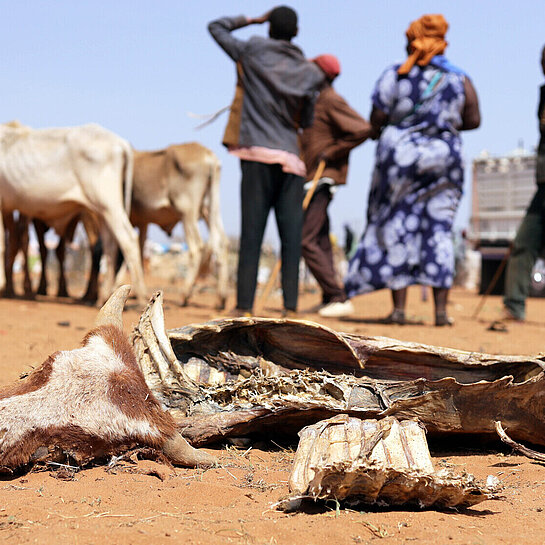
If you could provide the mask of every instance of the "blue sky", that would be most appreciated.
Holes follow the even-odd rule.
[[[220,144],[227,116],[200,130],[194,130],[199,121],[187,113],[209,114],[229,104],[234,92],[235,66],[210,37],[205,27],[210,20],[225,15],[259,16],[276,4],[261,1],[177,0],[55,1],[22,0],[18,2],[2,0],[1,47],[0,122],[15,119],[37,128],[97,122],[129,140],[136,149],[156,149],[169,144],[197,140],[215,151],[222,161],[222,211],[227,233],[237,236],[239,231],[239,164]],[[450,25],[446,55],[470,75],[479,94],[483,121],[480,130],[464,133],[464,154],[467,165],[465,197],[456,220],[459,227],[467,224],[470,207],[470,161],[484,149],[495,155],[507,154],[521,143],[532,150],[538,138],[536,115],[538,86],[545,82],[539,65],[540,51],[545,42],[543,1],[496,2],[492,0],[470,1],[349,0],[331,3],[296,0],[288,3],[299,12],[300,34],[295,40],[309,58],[325,52],[339,56],[343,71],[336,83],[337,90],[365,117],[369,115],[371,89],[384,67],[404,57],[405,31],[410,21],[425,13],[443,13]],[[330,208],[334,233],[341,233],[344,222],[353,226],[359,233],[363,227],[375,144],[369,141],[352,152],[348,186],[339,190]],[[266,33],[268,24],[237,30],[238,37]],[[274,222],[270,217],[267,238],[276,240]]]

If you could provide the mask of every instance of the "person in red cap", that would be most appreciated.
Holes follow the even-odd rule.
[[[347,298],[342,284],[337,277],[334,265],[332,246],[330,241],[328,207],[338,186],[346,183],[349,154],[351,150],[366,140],[371,134],[371,125],[353,109],[346,102],[333,88],[332,83],[341,71],[339,60],[331,54],[323,54],[311,60],[325,73],[326,81],[315,104],[314,121],[311,127],[304,130],[301,139],[301,145],[307,172],[307,180],[313,180],[320,161],[325,160],[325,168],[310,202],[305,212],[302,235],[302,254],[308,267],[322,289],[322,300],[318,307],[320,314],[331,315],[341,314],[345,316],[353,312],[352,303]],[[313,182],[308,182],[307,186],[311,186]]]

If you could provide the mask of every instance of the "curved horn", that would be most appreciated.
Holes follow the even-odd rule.
[[[126,301],[129,295],[131,289],[131,285],[123,285],[114,292],[100,310],[95,321],[95,328],[104,325],[113,325],[123,330],[122,312]]]
[[[186,467],[207,467],[215,465],[218,459],[203,450],[192,447],[180,433],[177,432],[165,441],[163,448],[163,452],[174,464]]]

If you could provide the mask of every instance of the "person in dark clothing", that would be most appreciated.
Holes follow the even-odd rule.
[[[507,265],[504,298],[504,311],[502,319],[506,320],[525,321],[526,301],[530,291],[532,270],[539,255],[545,246],[545,84],[540,87],[540,98],[537,112],[540,132],[540,138],[537,150],[536,165],[536,178],[537,190],[518,229]],[[545,46],[541,53],[541,64],[543,73],[545,76]]]
[[[299,157],[298,129],[311,125],[315,99],[325,77],[320,69],[305,58],[301,50],[291,42],[298,30],[296,13],[290,8],[281,5],[259,18],[225,17],[211,22],[208,27],[213,38],[237,64],[237,85],[223,142],[231,153],[241,159],[242,180],[241,185],[241,225],[240,248],[237,278],[237,314],[250,315],[253,307],[262,239],[270,209],[274,208],[281,242],[282,282],[285,314],[296,312],[298,293],[298,274],[301,249],[302,207],[305,166]],[[233,31],[251,24],[261,24],[269,21],[269,37],[254,36],[246,41],[234,38]]]
[[[340,64],[337,58],[330,54],[317,57],[313,61],[324,73],[326,80],[316,103],[314,121],[312,126],[304,130],[301,140],[302,149],[307,171],[307,179],[313,178],[320,160],[326,161],[326,166],[304,216],[302,240],[302,254],[308,267],[316,279],[322,291],[322,300],[319,311],[324,312],[342,310],[343,316],[351,313],[352,304],[346,297],[343,286],[337,277],[334,265],[332,246],[330,241],[328,207],[338,186],[346,183],[349,155],[352,149],[366,140],[370,134],[371,125],[354,110],[347,103],[333,88],[332,83],[340,73]]]

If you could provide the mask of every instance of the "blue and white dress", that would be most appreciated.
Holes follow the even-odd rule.
[[[461,71],[445,71],[430,65],[424,67],[414,66],[407,76],[397,77],[398,64],[388,68],[379,78],[372,96],[373,106],[389,115],[389,121],[378,140],[375,165],[369,197],[367,227],[350,262],[345,282],[345,289],[348,297],[382,288],[401,289],[413,284],[421,284],[441,288],[449,288],[452,284],[454,268],[454,253],[452,235],[452,226],[462,193],[464,173],[459,130],[462,125],[462,114],[465,102],[464,75]]]

